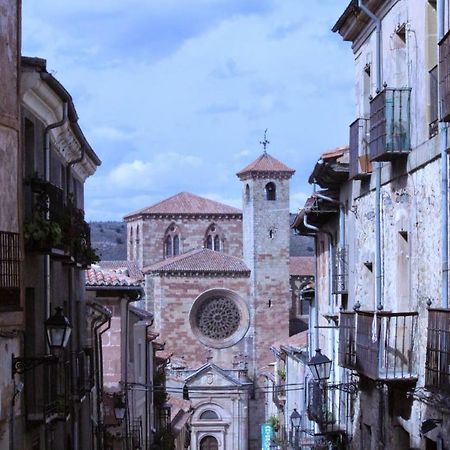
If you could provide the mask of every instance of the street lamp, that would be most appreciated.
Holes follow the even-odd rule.
[[[67,318],[63,313],[63,309],[60,307],[55,307],[56,311],[54,315],[50,316],[44,323],[48,343],[51,350],[60,350],[64,349],[67,345],[72,330],[72,326]]]
[[[119,424],[121,424],[125,417],[126,411],[126,406],[122,398],[123,397],[116,395],[114,401],[114,414],[115,418]]]
[[[318,382],[324,381],[329,379],[331,370],[332,361],[326,356],[321,354],[321,350],[322,349],[318,348],[314,357],[312,357],[308,363],[308,365],[312,373],[314,380]]]
[[[49,317],[44,323],[45,333],[47,337],[48,344],[51,350],[51,354],[47,354],[42,356],[30,357],[16,357],[12,354],[12,378],[16,374],[22,374],[34,368],[43,364],[50,364],[58,361],[57,353],[66,347],[71,333],[72,327],[66,316],[64,316],[62,308],[58,307],[57,306],[55,314]]]
[[[296,408],[294,408],[293,411],[290,416],[291,425],[294,429],[298,429],[300,426],[301,420],[301,416],[298,412]]]

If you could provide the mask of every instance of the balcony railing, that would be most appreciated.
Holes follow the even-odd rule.
[[[68,258],[82,266],[87,266],[94,262],[98,261],[98,257],[92,248],[90,237],[90,227],[84,219],[84,210],[75,207],[70,198],[65,199],[63,191],[50,183],[35,177],[27,181],[32,193],[32,216],[25,224],[25,238],[28,250],[43,253],[49,253],[62,258]]]
[[[358,118],[350,125],[349,148],[349,179],[363,179],[369,176],[372,171],[372,166],[369,153],[369,120],[364,118]]]
[[[450,392],[450,309],[430,309],[428,314],[428,330],[427,345],[425,383],[428,388],[433,389]]]
[[[373,161],[388,161],[405,154],[409,153],[411,148],[410,135],[410,102],[411,90],[408,88],[395,89],[391,88],[385,88],[375,97],[371,100],[370,107],[370,159]]]
[[[348,287],[348,261],[347,252],[346,248],[342,248],[336,247],[333,252],[333,261],[332,284],[332,294],[340,294],[347,293]]]
[[[0,231],[0,308],[5,308],[19,305],[20,301],[20,257],[19,234],[10,232]]]
[[[356,339],[355,316],[355,312],[341,312],[339,322],[339,366],[354,370],[356,363]]]
[[[439,98],[441,110],[441,120],[445,122],[450,122],[450,32],[448,32],[440,42],[439,45],[439,78],[440,98]]]
[[[345,316],[343,326],[340,330],[340,336],[339,351],[340,355],[339,364],[344,367],[355,370],[373,380],[413,380],[418,377],[413,365],[413,348],[418,316],[417,312],[403,312],[399,313],[358,311],[357,313],[341,313],[341,318]],[[352,320],[356,321],[354,331],[350,330]]]
[[[334,384],[318,383],[314,381],[310,381],[308,385],[308,418],[317,423],[321,434],[341,434],[346,436],[347,441],[350,440],[353,433],[352,421],[355,396],[356,391],[354,383],[350,382],[338,384]]]
[[[33,422],[48,423],[55,420],[66,420],[70,411],[70,403],[71,383],[70,364],[66,362],[54,364],[46,364],[37,366],[25,374],[25,404],[27,420]]]

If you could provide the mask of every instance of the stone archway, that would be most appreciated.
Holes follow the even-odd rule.
[[[218,442],[216,438],[212,436],[205,436],[201,441],[200,446],[200,450],[217,450],[219,449]]]

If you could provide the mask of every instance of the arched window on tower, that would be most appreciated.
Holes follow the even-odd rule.
[[[250,201],[250,188],[249,184],[246,184],[245,191],[245,201],[246,203]]]
[[[270,182],[266,184],[265,189],[265,196],[266,200],[272,201],[276,200],[276,187],[275,183],[271,182]]]
[[[181,252],[180,232],[178,226],[175,224],[171,224],[166,231],[164,241],[164,258],[169,258],[180,254]]]
[[[176,234],[173,238],[173,254],[174,256],[179,255],[180,251],[179,246],[179,236],[177,235]]]
[[[223,238],[220,233],[216,225],[215,224],[211,224],[208,228],[206,233],[205,240],[206,248],[216,251],[222,251],[223,249]]]
[[[135,247],[134,252],[135,260],[137,261],[139,260],[140,250],[140,245],[139,247],[140,242],[139,225],[136,228],[135,243]]]
[[[133,244],[134,246],[133,237],[133,229],[130,225],[129,238],[129,254],[130,260],[134,260],[134,251]]]

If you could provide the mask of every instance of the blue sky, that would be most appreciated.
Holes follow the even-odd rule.
[[[353,61],[350,46],[330,30],[349,0],[63,0],[23,0],[23,54],[46,58],[48,68],[73,95],[83,131],[104,163],[86,185],[86,212],[88,220],[117,220],[128,212],[148,205],[181,191],[187,191],[240,207],[241,187],[235,173],[257,157],[262,151],[259,143],[267,127],[270,143],[268,152],[297,171],[291,183],[291,211],[297,211],[311,190],[307,178],[320,153],[348,142],[348,125],[354,120]]]

